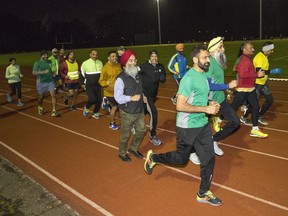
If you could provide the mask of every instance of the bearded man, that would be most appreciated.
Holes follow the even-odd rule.
[[[227,63],[224,46],[223,37],[218,37],[211,40],[208,45],[208,51],[210,54],[210,65],[209,70],[206,74],[209,83],[210,91],[209,95],[209,99],[215,101],[221,105],[219,113],[225,118],[227,122],[224,127],[217,132],[213,136],[214,150],[216,155],[221,156],[225,153],[218,147],[218,142],[226,137],[232,133],[237,129],[238,129],[240,125],[240,121],[235,111],[225,99],[225,95],[224,90],[231,89],[237,87],[237,81],[233,80],[227,84],[224,84],[224,70],[227,69]]]
[[[144,169],[147,174],[151,175],[156,164],[164,164],[170,166],[186,165],[189,160],[189,156],[192,150],[195,149],[201,161],[200,172],[201,180],[199,190],[196,197],[196,200],[201,203],[208,203],[214,206],[219,206],[222,204],[222,200],[214,196],[210,190],[211,182],[213,178],[213,174],[215,162],[215,156],[212,141],[212,133],[208,121],[207,114],[215,114],[219,111],[220,105],[216,102],[210,101],[208,106],[208,98],[209,88],[206,76],[204,75],[209,66],[209,54],[205,47],[194,47],[190,55],[193,62],[193,68],[188,71],[182,79],[179,88],[176,109],[177,109],[176,126],[176,149],[165,153],[155,154],[151,149],[147,153],[146,160],[144,164]]]
[[[131,50],[127,50],[121,57],[120,63],[124,70],[121,72],[116,80],[114,88],[114,97],[119,105],[119,109],[121,118],[121,133],[119,143],[119,156],[122,161],[127,162],[131,161],[131,158],[127,154],[127,149],[130,154],[134,155],[137,159],[142,159],[143,155],[138,151],[138,149],[144,137],[146,130],[143,100],[148,101],[143,95],[142,88],[142,83],[140,78],[138,74],[138,69],[137,65],[136,54]],[[135,133],[130,146],[128,150],[128,141],[131,134],[131,129],[135,126]]]
[[[209,94],[209,99],[216,102],[220,104],[220,109],[219,113],[227,120],[227,122],[224,127],[213,135],[213,139],[214,151],[216,155],[221,156],[225,153],[218,147],[218,142],[226,137],[235,131],[240,125],[240,121],[235,111],[225,99],[224,89],[225,90],[237,87],[237,80],[232,80],[229,84],[224,84],[224,71],[227,67],[226,57],[225,53],[224,44],[223,42],[224,38],[218,37],[211,40],[208,45],[208,51],[210,55],[209,60],[210,58],[210,65],[208,70],[205,74],[207,77],[209,84],[210,91]],[[191,160],[194,164],[197,160],[197,156],[193,152],[190,157]]]

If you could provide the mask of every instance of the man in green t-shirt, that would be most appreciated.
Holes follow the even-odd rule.
[[[210,63],[208,51],[203,47],[198,46],[191,52],[191,57],[194,64],[192,69],[189,70],[182,79],[179,87],[176,107],[177,111],[176,124],[176,135],[177,137],[176,150],[170,152],[159,154],[155,154],[151,149],[147,153],[146,160],[144,166],[145,171],[147,174],[151,174],[155,165],[159,163],[172,166],[185,165],[188,163],[190,154],[193,148],[194,148],[201,162],[200,171],[201,181],[199,191],[196,200],[202,203],[208,203],[214,206],[218,206],[222,204],[222,200],[214,196],[210,190],[210,187],[213,175],[215,160],[211,128],[210,128],[206,114],[215,114],[220,110],[220,105],[216,102],[212,101],[208,103],[208,99],[209,87],[207,79],[203,72],[208,70]]]
[[[59,115],[58,114],[56,110],[56,97],[54,92],[55,84],[51,68],[51,61],[48,60],[48,52],[44,50],[40,52],[40,59],[34,62],[33,69],[33,75],[36,75],[37,77],[36,85],[38,93],[38,111],[39,115],[44,115],[43,100],[44,93],[49,92],[51,96],[52,100],[52,109],[51,116],[55,117]]]
[[[227,64],[224,45],[224,37],[216,37],[211,40],[208,45],[208,51],[210,54],[210,65],[209,70],[205,74],[207,77],[209,83],[210,91],[209,95],[209,99],[215,101],[221,105],[220,112],[226,121],[226,125],[219,130],[214,130],[217,132],[213,136],[213,140],[215,155],[221,156],[225,153],[219,148],[218,143],[220,141],[231,134],[237,129],[239,128],[240,124],[239,118],[234,110],[230,105],[225,99],[225,95],[224,91],[237,87],[237,81],[233,80],[226,84],[225,85],[224,79],[224,75],[226,67],[227,69]],[[212,117],[213,125],[214,126],[216,121],[217,124],[218,122],[217,116]]]

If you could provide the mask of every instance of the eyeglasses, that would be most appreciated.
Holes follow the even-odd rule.
[[[137,63],[137,59],[129,59],[128,62],[130,63],[134,62]]]

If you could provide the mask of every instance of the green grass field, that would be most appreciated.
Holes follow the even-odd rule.
[[[166,44],[160,45],[156,44],[154,45],[150,45],[127,47],[128,48],[132,48],[136,53],[138,61],[138,65],[144,63],[148,58],[148,53],[150,49],[157,49],[159,56],[159,61],[166,67],[170,58],[175,52],[175,44]],[[282,68],[282,75],[270,75],[270,77],[281,78],[288,78],[288,52],[287,54],[288,46],[288,39],[284,39],[280,40],[276,39],[278,40],[273,40],[275,47],[274,54],[270,58],[270,68]],[[17,59],[17,63],[21,66],[32,66],[34,61],[38,59],[40,51],[39,52],[23,53],[18,53],[4,54],[0,55],[0,65],[8,65],[9,61],[8,62],[9,58],[14,57]],[[233,42],[225,41],[225,47],[228,63],[228,68],[225,73],[226,76],[235,76],[235,74],[232,70],[234,63],[238,53],[239,48],[243,41],[239,41]],[[74,51],[77,59],[80,63],[89,58],[90,49],[75,49]],[[105,48],[95,48],[98,52],[99,58],[104,64],[107,60],[107,55],[108,51],[117,49],[115,47],[109,47]],[[190,52],[197,43],[185,43],[185,53],[187,57],[189,66],[193,64],[189,57]],[[261,49],[264,40],[260,41],[253,41],[255,52],[256,55]]]

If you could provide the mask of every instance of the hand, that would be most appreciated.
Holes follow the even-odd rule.
[[[143,95],[143,101],[146,105],[148,102],[147,97]]]
[[[44,74],[48,74],[49,73],[49,69],[45,69],[47,70],[44,70]]]
[[[208,106],[207,107],[206,113],[210,114],[214,114],[213,115],[218,113],[220,108],[220,104],[218,104],[218,103],[214,101],[210,101]]]
[[[25,76],[22,74],[19,75],[21,79],[22,78]]]
[[[257,73],[258,75],[258,77],[264,77],[265,75],[265,70],[260,69]]]
[[[230,81],[228,85],[229,85],[229,89],[230,89],[234,88],[238,86],[238,81],[237,80],[234,80]]]
[[[137,95],[130,96],[130,101],[139,101],[141,97],[140,95],[141,94]]]
[[[111,84],[111,81],[107,80],[106,82],[108,86]]]

